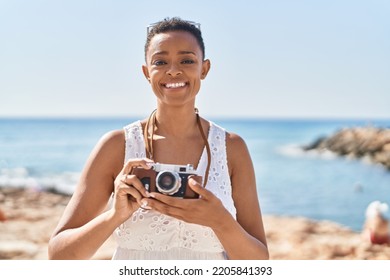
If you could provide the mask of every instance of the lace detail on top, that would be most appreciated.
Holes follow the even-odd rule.
[[[154,210],[146,210],[139,208],[130,218],[115,230],[114,235],[118,243],[118,248],[113,258],[127,258],[131,259],[140,258],[174,258],[177,253],[183,254],[183,250],[185,250],[185,256],[192,259],[201,258],[223,258],[224,249],[215,234],[211,228],[195,224],[191,224],[163,214]],[[236,211],[231,194],[231,184],[227,166],[226,145],[226,133],[224,129],[210,122],[210,128],[208,138],[212,156],[208,182],[206,188],[217,196],[235,219]],[[126,140],[125,161],[131,158],[141,158],[145,157],[145,146],[141,123],[138,121],[129,125],[124,128]],[[207,163],[207,154],[205,148],[198,163],[198,171],[200,175],[205,174]],[[142,251],[146,253],[139,253]],[[154,250],[156,254],[152,253]],[[206,254],[213,254],[210,256]]]

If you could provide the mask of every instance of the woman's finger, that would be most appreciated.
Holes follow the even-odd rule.
[[[131,196],[140,206],[142,203],[141,201],[144,196],[136,189],[126,184],[120,184],[117,189],[116,192],[117,196],[127,196],[125,197]]]
[[[185,203],[182,199],[175,197],[159,193],[153,192],[151,193],[149,193],[149,197],[153,198],[156,200],[168,205],[178,208],[182,208]]]
[[[199,198],[202,198],[208,200],[209,198],[210,200],[213,195],[211,192],[206,189],[198,182],[194,179],[190,177],[188,181],[188,184],[191,189],[196,193],[199,194]]]
[[[205,200],[210,199],[215,196],[212,193],[206,189],[198,182],[194,179],[190,177],[188,181],[189,186],[195,193],[199,194],[200,198],[207,199]],[[180,200],[176,197],[171,196],[162,194],[161,193],[153,192],[154,193],[150,193],[150,196],[160,201],[173,206],[180,207],[183,203],[187,203],[184,201]]]
[[[145,169],[150,169],[152,163],[154,163],[153,161],[147,158],[142,158],[144,159],[131,159],[129,160],[125,163],[121,172],[123,174],[130,174],[133,168],[136,167],[141,167]]]
[[[134,175],[122,175],[124,176],[122,180],[121,181],[127,185],[136,189],[145,197],[149,197],[149,193],[146,189],[145,187],[139,179]]]
[[[184,220],[182,214],[186,212],[185,208],[185,205],[179,205],[183,203],[183,199],[176,198],[161,194],[156,194],[156,198],[143,198],[141,201],[141,208],[149,210],[152,209],[157,211],[163,214]],[[158,198],[160,199],[162,200],[158,200]]]

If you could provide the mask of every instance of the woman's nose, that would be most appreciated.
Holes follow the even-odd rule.
[[[167,74],[171,76],[176,76],[180,74],[182,74],[182,72],[179,66],[175,65],[176,64],[171,64],[171,65],[167,71]]]

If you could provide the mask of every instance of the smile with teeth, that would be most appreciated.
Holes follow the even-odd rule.
[[[178,88],[186,86],[186,83],[185,82],[182,82],[178,83],[168,83],[164,85],[166,88]]]

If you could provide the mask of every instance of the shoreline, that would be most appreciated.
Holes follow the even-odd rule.
[[[347,260],[380,259],[390,259],[390,246],[382,245],[372,245],[367,241],[363,239],[361,234],[346,227],[330,221],[316,221],[303,217],[267,215],[263,215],[264,224],[271,260],[334,260],[343,259]],[[0,223],[0,259],[19,260],[47,260],[47,243],[62,214],[71,196],[51,192],[39,191],[29,189],[7,188],[0,188],[0,208],[5,214],[6,220]],[[116,245],[111,237],[96,253],[93,259],[110,260]]]

